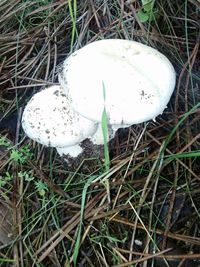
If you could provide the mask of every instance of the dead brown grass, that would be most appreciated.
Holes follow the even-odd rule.
[[[12,0],[0,2],[0,134],[7,137],[11,144],[20,149],[29,144],[34,155],[23,164],[10,161],[10,149],[1,145],[0,164],[0,175],[5,178],[6,172],[12,173],[13,179],[9,184],[0,187],[1,199],[0,214],[1,218],[0,235],[0,266],[73,266],[73,256],[78,227],[80,223],[82,193],[85,182],[93,175],[97,180],[89,186],[87,193],[80,247],[77,266],[150,266],[151,262],[155,266],[197,266],[200,258],[199,216],[200,168],[199,155],[192,157],[192,152],[200,150],[199,135],[200,108],[188,113],[200,101],[199,84],[200,77],[199,46],[199,10],[200,6],[198,0],[180,1],[156,0],[155,7],[156,21],[141,23],[136,12],[142,8],[141,1],[100,1],[89,0],[77,1],[77,31],[73,51],[92,41],[102,38],[118,38],[135,40],[150,45],[165,54],[173,64],[177,73],[177,86],[168,108],[163,115],[147,125],[137,125],[128,130],[119,132],[111,147],[112,165],[109,174],[103,173],[101,162],[88,159],[74,172],[69,171],[65,163],[53,151],[25,139],[20,127],[20,118],[23,108],[31,95],[43,87],[57,82],[57,73],[60,65],[70,52],[72,23],[69,11],[68,1],[29,1]],[[28,182],[20,177],[20,171],[30,172],[37,179],[46,183],[50,189],[43,198],[39,195],[32,182]],[[109,178],[111,199],[109,203],[103,182]],[[182,155],[186,152],[191,153],[187,157]],[[12,264],[5,259],[15,260]],[[9,224],[12,226],[8,235]]]

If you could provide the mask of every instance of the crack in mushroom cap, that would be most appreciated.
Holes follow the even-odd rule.
[[[97,122],[101,121],[103,109],[105,106],[109,124],[132,124],[144,122],[154,118],[163,112],[170,98],[175,86],[175,72],[173,66],[166,57],[156,50],[152,48],[137,42],[117,39],[109,39],[107,40],[102,40],[91,43],[73,53],[65,60],[62,73],[60,76],[60,81],[65,90],[69,92],[69,94],[72,99],[72,105],[74,109],[83,116]],[[105,90],[105,100],[103,96],[103,83]]]
[[[52,86],[40,92],[35,94],[28,103],[23,113],[22,120],[22,126],[26,134],[32,139],[44,145],[55,147],[60,147],[71,146],[76,145],[95,132],[98,126],[93,122],[81,116],[75,112],[71,107],[71,100],[65,94],[63,90],[60,86]]]

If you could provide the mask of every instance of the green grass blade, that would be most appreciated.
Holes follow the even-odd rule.
[[[79,252],[79,250],[81,242],[82,222],[83,224],[84,212],[86,199],[87,193],[88,188],[92,182],[95,178],[93,176],[89,178],[85,185],[83,189],[82,196],[81,208],[80,219],[80,223],[79,225],[77,237],[74,250],[73,258],[74,266],[77,266],[77,259]]]
[[[183,116],[177,124],[173,129],[166,140],[165,141],[163,148],[163,154],[165,150],[170,141],[176,132],[176,131],[188,117],[191,114],[197,109],[200,107],[200,103],[199,103],[196,105],[183,115]]]
[[[72,30],[71,37],[70,52],[74,51],[73,50],[73,48],[75,37],[77,33],[76,23],[77,9],[77,1],[75,0],[73,0],[73,6],[72,4],[72,0],[68,0],[69,10],[70,15],[72,22]]]
[[[184,158],[189,158],[200,157],[200,150],[196,150],[198,151],[192,151],[180,153],[174,154],[167,156],[165,156],[166,160],[170,160],[170,161],[175,159]]]
[[[102,115],[101,123],[103,136],[104,144],[104,152],[105,166],[105,170],[108,171],[110,167],[110,159],[109,155],[108,140],[109,142],[108,137],[108,123],[106,109],[105,107],[106,93],[104,81],[103,83],[102,81],[103,91],[104,107]]]

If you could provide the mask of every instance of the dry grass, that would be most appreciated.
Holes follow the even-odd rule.
[[[29,1],[11,0],[0,2],[0,132],[1,136],[0,157],[0,237],[0,266],[7,266],[132,266],[198,266],[200,256],[200,228],[199,221],[200,171],[199,167],[200,145],[200,105],[200,82],[199,41],[200,23],[199,12],[200,5],[198,0],[180,1],[157,0],[154,7],[155,21],[141,23],[137,15],[142,6],[140,1],[122,1],[118,0],[108,1],[87,0],[77,1],[77,12],[74,8],[75,1],[64,1]],[[112,165],[108,174],[103,171],[101,159],[86,159],[75,172],[70,171],[67,165],[52,149],[48,149],[25,138],[20,126],[20,120],[23,108],[32,94],[44,87],[57,82],[57,74],[60,64],[72,50],[76,50],[89,42],[103,38],[118,38],[134,40],[148,44],[165,54],[173,64],[177,73],[177,86],[168,108],[155,122],[150,122],[146,125],[136,125],[127,130],[119,132],[111,146]],[[110,203],[104,184],[109,178],[110,188]],[[80,224],[82,228],[79,248],[77,241]],[[18,151],[18,159],[13,152]],[[76,251],[78,255],[76,264],[75,255]]]

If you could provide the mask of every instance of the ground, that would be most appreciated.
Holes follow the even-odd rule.
[[[41,266],[177,266],[200,266],[200,227],[199,223],[200,197],[200,159],[200,122],[200,64],[199,59],[200,23],[200,4],[198,0],[172,1],[164,0],[160,1],[82,0],[61,1],[39,0],[34,1],[22,0],[2,0],[0,4],[0,226],[0,266]],[[21,127],[21,115],[26,104],[33,94],[53,84],[58,84],[58,73],[64,59],[72,52],[95,40],[114,38],[134,40],[148,45],[158,50],[168,57],[175,69],[177,76],[176,88],[165,112],[155,120],[145,124],[141,124],[119,131],[109,147],[110,159],[110,167],[105,169],[105,158],[86,158],[74,168],[70,168],[66,161],[57,154],[54,148],[44,147],[26,137]]]

